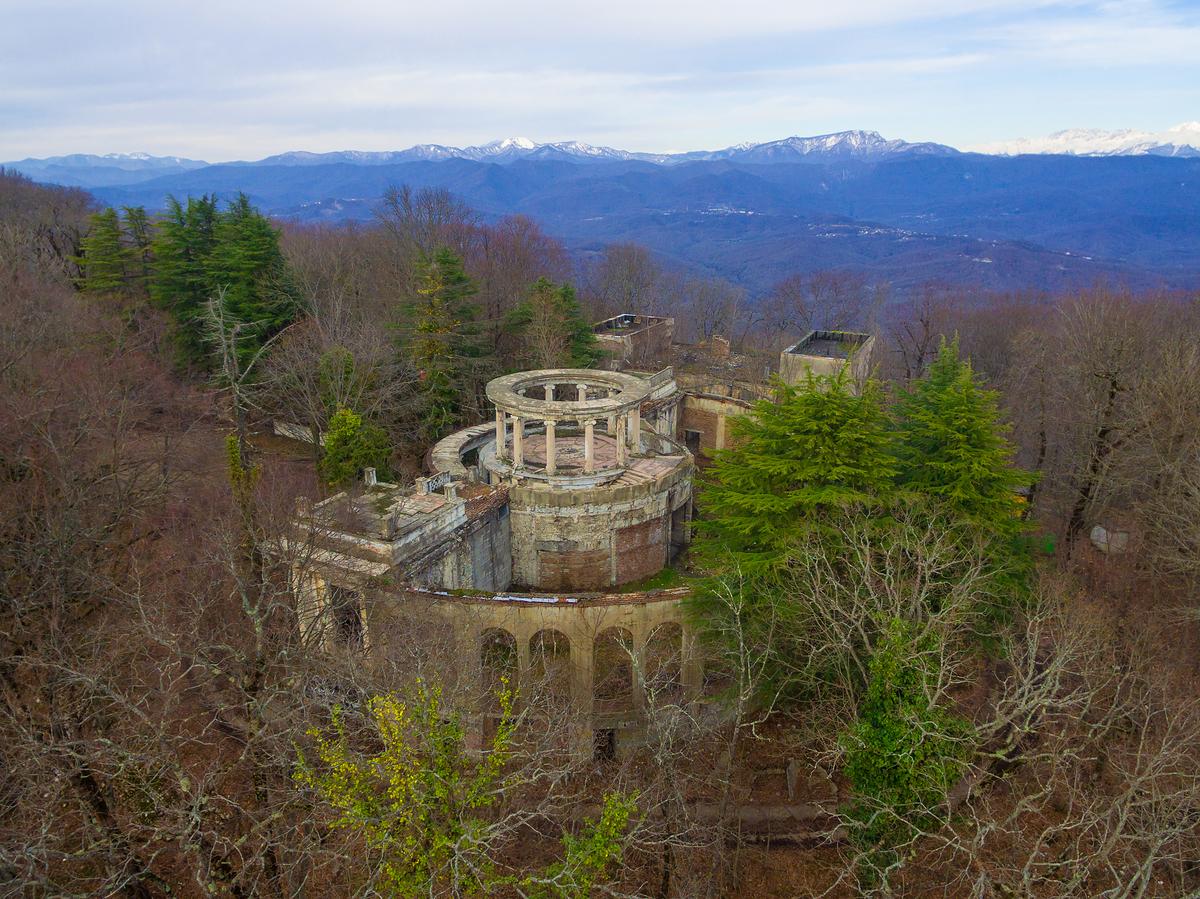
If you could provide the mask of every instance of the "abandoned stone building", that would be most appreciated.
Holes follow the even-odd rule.
[[[637,736],[644,695],[638,674],[666,660],[679,697],[698,696],[703,672],[680,606],[686,589],[637,589],[680,555],[690,541],[696,459],[727,444],[727,423],[768,392],[765,381],[676,372],[671,366],[654,371],[630,370],[629,360],[656,361],[671,351],[669,319],[638,323],[631,318],[606,368],[527,371],[496,378],[486,386],[495,419],[459,430],[432,447],[429,473],[408,486],[378,482],[370,469],[357,487],[301,509],[299,525],[313,549],[299,587],[302,625],[311,636],[386,657],[412,638],[400,620],[418,610],[420,619],[444,623],[456,642],[455,656],[469,677],[486,682],[488,666],[503,665],[519,687],[554,659],[575,710],[608,751]],[[870,337],[844,335],[810,337],[783,353],[802,358],[807,347],[813,365],[860,363],[854,347],[870,350]],[[612,331],[611,320],[598,324],[597,331]]]

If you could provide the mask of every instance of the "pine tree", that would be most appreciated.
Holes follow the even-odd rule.
[[[590,368],[600,360],[601,354],[592,328],[584,317],[573,288],[566,284],[559,286],[545,278],[540,278],[531,289],[529,297],[509,313],[505,325],[507,330],[520,337],[523,344],[523,356],[530,366],[536,368],[552,368],[559,367]]]
[[[1022,530],[1017,489],[1032,483],[1029,475],[1013,465],[1013,448],[1006,439],[996,393],[981,387],[968,361],[959,359],[958,339],[943,343],[926,376],[903,393],[897,406],[897,482],[902,488],[932,499],[936,507],[953,518],[992,535],[1014,537]]]
[[[122,206],[123,227],[129,244],[130,270],[129,281],[132,288],[140,295],[144,295],[148,288],[152,255],[151,246],[153,235],[151,223],[144,207],[140,206]]]
[[[213,293],[213,286],[208,276],[207,263],[214,249],[217,206],[215,197],[204,196],[199,198],[188,197],[186,208],[175,197],[169,197],[167,212],[158,222],[151,246],[154,261],[150,287],[151,298],[160,306],[170,312],[176,323],[176,336],[182,355],[191,362],[204,357],[204,346],[200,316],[205,304]]]
[[[470,301],[477,291],[476,286],[466,273],[461,259],[450,249],[442,248],[420,263],[415,294],[406,305],[406,348],[418,370],[425,407],[424,421],[427,438],[436,439],[459,421],[464,408],[464,399],[473,388],[471,374],[486,361],[477,321],[478,308]]]
[[[889,450],[889,431],[878,385],[871,381],[857,394],[844,371],[834,376],[811,376],[800,386],[778,385],[775,402],[761,401],[750,415],[733,420],[733,447],[719,452],[697,499],[704,512],[694,550],[716,568],[734,565],[746,576],[772,575],[786,566],[790,544],[806,535],[833,540],[839,513],[853,509],[883,508],[891,494],[894,463]]]
[[[154,261],[150,285],[151,297],[175,317],[179,344],[184,357],[191,361],[205,360],[208,351],[202,319],[205,304],[220,293],[224,296],[224,316],[248,326],[249,338],[239,343],[239,352],[251,356],[271,336],[289,323],[296,313],[296,305],[279,242],[279,232],[249,202],[242,194],[225,211],[219,211],[215,197],[188,198],[186,207],[169,197],[167,214],[159,221],[151,247]]]
[[[225,290],[226,311],[238,320],[251,324],[259,340],[265,340],[286,325],[296,315],[295,303],[286,278],[286,266],[279,243],[279,233],[261,213],[254,209],[243,193],[227,209],[218,214],[215,222],[213,251],[205,261],[206,276],[213,288]]]
[[[83,274],[78,283],[83,292],[94,294],[109,294],[125,291],[129,253],[122,243],[120,222],[116,210],[110,207],[89,217],[90,226],[87,234],[81,241],[82,255],[75,259]]]

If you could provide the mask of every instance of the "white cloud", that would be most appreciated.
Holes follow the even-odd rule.
[[[202,4],[130,0],[115,4],[48,0],[7,11],[0,48],[0,158],[78,151],[138,150],[213,158],[255,157],[289,149],[392,149],[418,142],[472,143],[521,132],[541,140],[574,138],[636,149],[687,149],[855,127],[878,128],[894,136],[954,141],[987,127],[1027,133],[1028,105],[1016,82],[1068,66],[1096,70],[1096,82],[1073,90],[1102,91],[1106,72],[1120,64],[1184,66],[1200,85],[1197,24],[1148,0],[1108,5],[1067,0],[962,0],[948,15],[944,0],[850,0],[840,3],[746,1],[738,4],[676,0],[619,0],[586,6],[562,2],[447,0],[438,4],[323,0],[211,0]],[[1183,108],[1170,119],[1195,117]]]

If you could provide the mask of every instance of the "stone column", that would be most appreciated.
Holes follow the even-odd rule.
[[[584,420],[584,470],[585,474],[589,474],[593,473],[595,469],[594,446],[594,430],[595,420]]]
[[[646,638],[636,632],[633,637],[633,645],[627,648],[633,651],[630,660],[632,677],[633,697],[632,695],[634,713],[640,721],[645,719],[647,704],[646,681]]]
[[[592,640],[585,634],[581,639],[571,639],[570,653],[572,682],[571,681],[572,706],[578,716],[579,727],[575,739],[575,751],[580,759],[591,760],[594,750],[594,741],[592,715],[594,695],[593,648]]]
[[[555,385],[551,384],[547,384],[544,389],[544,397],[546,401],[554,401],[555,397]]]
[[[515,688],[523,704],[527,702],[526,696],[530,691],[530,686],[532,682],[532,669],[529,636],[525,634],[523,630],[518,630],[514,635],[516,639],[516,644],[518,668],[516,684],[510,684],[510,687]]]
[[[616,432],[615,437],[618,467],[624,467],[627,463],[628,456],[627,452],[626,429],[627,417],[623,414],[617,416],[616,423]]]
[[[556,474],[556,422],[552,420],[545,420],[545,429],[546,473],[550,475]]]
[[[587,385],[583,384],[577,384],[577,401],[582,402],[587,400]]]
[[[496,455],[498,460],[503,460],[507,457],[505,411],[500,409],[496,409]]]
[[[513,467],[518,468],[522,467],[524,463],[523,456],[523,443],[524,421],[518,416],[514,416],[512,425],[513,437]]]
[[[636,407],[628,412],[629,420],[629,442],[631,451],[636,454],[640,451],[640,434],[641,428],[640,407]]]
[[[714,440],[715,448],[719,450],[725,448],[726,424],[726,419],[724,414],[718,414],[716,432]]]

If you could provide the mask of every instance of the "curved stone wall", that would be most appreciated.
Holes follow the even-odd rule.
[[[408,636],[400,613],[418,611],[423,618],[443,621],[455,636],[457,656],[469,677],[479,680],[489,662],[488,643],[497,642],[511,647],[515,656],[515,685],[520,691],[536,679],[545,649],[553,646],[564,663],[573,709],[587,717],[592,728],[626,728],[635,726],[646,700],[645,687],[664,666],[673,668],[668,677],[677,681],[680,700],[698,696],[702,685],[703,668],[693,635],[685,622],[681,601],[690,593],[685,587],[636,593],[572,595],[516,594],[461,596],[433,591],[406,589],[378,593],[367,602],[366,618],[370,644],[387,655],[399,654]],[[627,693],[612,684],[609,670],[614,640],[618,664],[624,659],[635,673]]]
[[[636,581],[659,572],[689,539],[692,465],[685,457],[670,458],[637,459],[620,479],[609,484],[570,490],[557,489],[554,485],[524,481],[511,487],[509,497],[513,555],[513,583],[550,590],[594,590]]]

